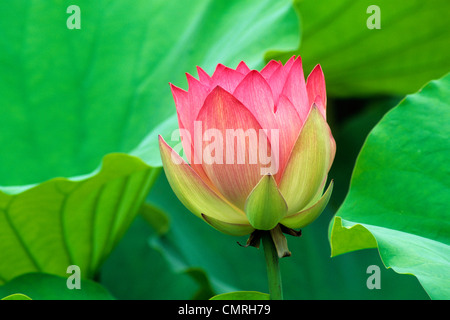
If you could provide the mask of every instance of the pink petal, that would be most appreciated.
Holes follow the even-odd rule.
[[[275,116],[279,129],[279,168],[277,173],[275,176],[275,180],[279,183],[284,171],[284,170],[292,150],[297,139],[303,124],[294,106],[286,96],[282,95],[281,94]]]
[[[197,119],[202,125],[202,133],[204,138],[207,130],[217,132],[222,138],[221,150],[215,149],[213,162],[203,157],[202,162],[204,171],[211,181],[225,197],[238,207],[243,209],[248,195],[261,178],[268,171],[263,171],[267,166],[260,163],[259,148],[260,143],[264,144],[270,151],[270,145],[259,123],[248,109],[232,95],[218,85],[207,97]],[[217,137],[211,141],[204,140],[200,151],[203,156],[208,145],[216,141]],[[233,133],[237,133],[236,129],[249,136],[234,137]]]
[[[199,81],[203,83],[208,86],[210,86],[211,82],[211,78],[208,74],[208,73],[204,71],[201,67],[197,66],[197,70],[199,78]]]
[[[306,88],[310,106],[315,102],[318,107],[325,116],[326,104],[327,101],[326,96],[326,89],[324,75],[320,65],[318,63],[309,75],[306,84]]]
[[[194,128],[193,124],[204,101],[208,93],[207,88],[196,79],[191,76],[192,75],[187,74],[189,88],[188,92],[171,84],[170,85],[175,102],[177,111],[178,121],[180,132],[180,137],[185,155],[192,167],[207,183],[211,184],[203,170],[202,166],[198,164],[199,162],[193,148]]]
[[[285,65],[279,64],[278,68],[276,68],[270,76],[268,80],[268,82],[272,90],[273,95],[275,103],[277,106],[279,97],[285,85],[286,79],[293,64],[295,60],[293,55],[288,61],[287,61]]]
[[[180,119],[184,122],[187,122],[190,118],[190,110],[189,105],[188,92],[170,83],[170,86],[174,100],[176,108],[178,114]]]
[[[189,87],[188,92],[172,84],[170,84],[176,107],[178,115],[187,130],[188,129],[191,133],[192,129],[193,123],[197,116],[202,106],[205,99],[209,92],[208,87],[192,76],[186,72],[186,75]]]
[[[233,95],[246,106],[249,111],[255,116],[262,128],[269,129],[277,128],[277,125],[273,111],[274,109],[274,103],[271,89],[270,87],[262,75],[257,71],[253,70],[247,74],[243,80],[239,84],[234,91]]]
[[[260,72],[262,76],[266,79],[269,79],[273,72],[281,66],[283,65],[278,61],[272,60],[266,64],[266,65]]]
[[[198,80],[186,72],[187,81],[189,86],[188,91],[189,106],[190,112],[189,123],[193,123],[197,116],[203,104],[205,99],[209,92],[209,88]]]
[[[220,86],[229,92],[233,92],[236,87],[242,80],[246,76],[240,72],[227,67],[222,64],[218,64],[215,71],[211,78],[212,81],[210,86],[214,87],[218,85]]]
[[[286,81],[282,90],[282,94],[286,95],[292,103],[296,109],[303,123],[308,116],[311,106],[308,99],[302,66],[302,62],[299,56],[293,63],[291,67],[287,76]]]
[[[249,73],[251,71],[249,67],[248,67],[244,61],[241,61],[238,65],[236,69],[236,71],[237,71],[245,75]]]
[[[180,131],[180,136],[182,143],[184,151],[189,162],[192,162],[191,157],[191,141],[189,127],[184,126],[184,123],[189,123],[190,119],[191,119],[189,103],[188,92],[170,83],[171,90],[174,98],[178,118],[178,122]],[[189,135],[182,134],[186,131],[189,132]]]
[[[295,55],[294,56],[290,56],[292,57],[286,61],[286,64],[285,62],[284,67],[287,73],[289,72],[292,66],[296,60]],[[297,57],[300,58],[300,56]]]

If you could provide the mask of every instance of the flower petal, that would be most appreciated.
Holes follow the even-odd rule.
[[[197,155],[194,152],[193,144],[194,132],[194,122],[202,105],[208,93],[207,87],[199,82],[199,81],[190,75],[186,74],[190,90],[186,91],[171,84],[170,85],[175,101],[180,132],[180,137],[186,158],[193,168],[206,183],[207,181],[207,177],[202,168],[196,160]]]
[[[186,73],[189,89],[186,91],[170,83],[170,85],[175,102],[176,108],[179,118],[184,125],[185,128],[189,130],[192,134],[193,127],[193,123],[197,116],[209,91],[208,87],[192,76],[190,74]]]
[[[324,116],[326,115],[326,104],[327,100],[326,95],[326,91],[324,75],[320,65],[318,63],[309,75],[306,84],[306,88],[310,106],[314,103],[317,105]]]
[[[328,204],[333,188],[333,181],[331,181],[329,186],[326,191],[318,201],[314,204],[308,208],[300,212],[293,214],[289,215],[280,221],[281,224],[289,228],[295,229],[302,228],[308,225],[318,218]]]
[[[195,152],[194,147],[193,134],[192,129],[190,130],[184,127],[184,125],[180,118],[180,116],[177,112],[178,116],[178,120],[180,133],[180,137],[185,157],[193,170],[199,175],[202,180],[206,183],[215,191],[218,190],[214,187],[204,171],[202,166],[200,163],[198,156]]]
[[[236,87],[242,80],[246,76],[240,72],[225,66],[222,64],[218,64],[211,78],[211,87],[213,88],[218,85],[226,90],[230,93],[232,93]]]
[[[179,121],[186,122],[190,117],[189,105],[188,92],[170,83],[170,86],[174,100],[178,116]]]
[[[333,163],[335,157],[336,151],[336,143],[334,138],[331,132],[331,128],[329,132],[330,140],[330,144],[331,148],[330,155],[330,159],[328,171],[329,171]]]
[[[291,56],[286,62],[283,67],[284,67],[284,68],[286,72],[286,73],[290,73],[289,72],[293,65],[296,60],[295,55],[293,56]],[[300,56],[297,57],[300,58]]]
[[[246,223],[247,219],[244,213],[230,204],[211,189],[185,161],[159,136],[159,142],[162,161],[165,173],[169,183],[180,201],[193,213],[199,217],[203,213],[211,217],[230,223]]]
[[[275,177],[276,181],[279,183],[292,150],[301,129],[303,123],[301,121],[295,108],[287,97],[283,95],[281,95],[276,109],[275,116],[279,131],[279,167]],[[276,149],[276,148],[272,137],[272,150]]]
[[[276,105],[277,103],[278,105],[278,101],[281,94],[285,85],[287,77],[292,66],[295,60],[295,56],[293,56],[284,64],[286,65],[279,64],[278,68],[275,69],[267,80],[272,90],[273,96]]]
[[[282,66],[281,62],[273,60],[270,60],[266,65],[260,72],[263,77],[267,80],[269,79],[276,69],[277,69]]]
[[[205,99],[209,92],[210,91],[208,87],[192,76],[190,74],[186,73],[187,80],[188,84],[188,95],[189,111],[190,111],[189,115],[189,119],[187,123],[184,120],[183,123],[192,125],[198,114],[200,110],[203,105]],[[189,129],[192,130],[192,128]]]
[[[302,122],[304,122],[309,113],[311,105],[309,103],[303,71],[301,58],[297,56],[297,58],[293,63],[286,78],[283,88],[281,92],[282,94],[286,95],[295,107],[299,115]]]
[[[264,77],[257,71],[254,70],[249,72],[236,88],[233,93],[234,96],[245,105],[250,112],[254,115],[263,129],[270,129],[277,128],[274,113],[274,103],[271,89]]]
[[[249,67],[248,67],[244,61],[241,61],[236,68],[236,72],[237,71],[245,75],[249,73],[251,71]]]
[[[241,224],[225,222],[221,220],[210,217],[204,214],[201,214],[202,217],[206,222],[217,230],[223,233],[234,236],[243,236],[251,233],[255,230],[254,229],[249,223],[241,223]]]
[[[301,210],[309,203],[316,193],[328,172],[331,155],[331,145],[328,125],[315,105],[313,105],[310,113],[300,133],[292,151],[279,185],[280,190],[286,201],[288,203],[289,213],[297,212]]]
[[[262,230],[272,230],[286,214],[288,209],[286,202],[278,189],[275,179],[272,175],[265,175],[254,188],[248,197],[245,204],[245,212],[250,223],[255,229]]]
[[[260,162],[260,147],[264,146],[270,153],[270,145],[265,134],[260,125],[253,115],[243,104],[227,91],[218,86],[207,97],[197,119],[202,126],[202,145],[201,150],[196,150],[197,154],[202,155],[202,163],[204,171],[212,182],[225,197],[239,208],[243,209],[247,196],[258,182],[263,174],[268,173],[266,169],[268,164]],[[213,136],[212,142],[207,141],[209,136]],[[213,156],[211,150],[215,151]]]
[[[201,68],[202,67],[197,66],[197,70],[199,78],[199,81],[208,86],[212,85],[211,84],[211,78],[208,73]]]

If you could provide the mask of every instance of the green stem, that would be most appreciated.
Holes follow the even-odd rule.
[[[281,275],[279,265],[279,259],[277,251],[271,236],[270,232],[266,232],[262,237],[263,246],[264,250],[267,269],[268,280],[269,290],[271,300],[283,300],[282,284],[281,279]]]

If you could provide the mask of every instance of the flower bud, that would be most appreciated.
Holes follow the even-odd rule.
[[[300,57],[293,57],[284,64],[271,60],[261,71],[251,70],[242,61],[235,70],[219,64],[211,77],[198,67],[198,80],[187,73],[189,87],[187,91],[171,85],[177,111],[182,147],[186,161],[159,136],[160,148],[163,165],[168,181],[180,201],[193,213],[221,232],[237,236],[249,234],[256,230],[297,229],[304,227],[316,219],[327,205],[332,189],[332,184],[323,192],[329,170],[334,158],[336,145],[326,120],[326,94],[324,77],[321,67],[317,65],[305,81]]]

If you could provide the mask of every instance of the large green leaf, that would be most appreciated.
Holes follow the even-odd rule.
[[[450,188],[449,182],[450,170],[448,163],[450,156],[450,74],[439,80],[432,81],[417,93],[408,96],[382,119],[369,135],[359,155],[352,177],[350,190],[342,206],[338,211],[331,229],[330,239],[333,255],[359,249],[378,247],[382,259],[386,267],[390,267],[399,273],[415,274],[431,298],[440,299],[450,299],[450,231],[449,210]]]
[[[77,265],[82,269],[82,278],[91,278],[111,250],[122,236],[132,221],[156,176],[156,171],[137,158],[122,154],[108,154],[104,159],[101,169],[90,177],[79,181],[62,178],[55,178],[16,194],[0,193],[0,283],[24,273],[33,272],[43,272],[64,275],[68,265]]]
[[[115,298],[103,287],[99,284],[93,281],[85,279],[80,281],[80,288],[69,289],[67,285],[67,277],[63,277],[42,273],[30,273],[18,277],[1,286],[0,287],[0,297],[8,296],[9,300],[89,300],[111,300]],[[19,291],[21,295],[16,294]]]
[[[252,67],[261,67],[266,49],[292,50],[298,43],[298,20],[290,1],[208,1],[142,0],[130,2],[125,0],[103,1],[77,0],[81,15],[81,29],[68,29],[65,22],[72,14],[66,10],[73,3],[68,1],[31,1],[0,2],[0,84],[0,187],[0,238],[0,283],[26,272],[40,271],[63,275],[69,263],[80,265],[83,277],[91,277],[133,220],[158,171],[154,167],[161,166],[156,134],[170,135],[177,124],[174,105],[168,82],[184,85],[186,71],[194,73],[196,64],[211,73],[218,62],[233,66],[243,59]]]
[[[302,25],[302,39],[300,47],[293,52],[272,52],[267,58],[280,58],[284,61],[294,53],[302,55],[305,71],[310,72],[315,65],[320,63],[324,71],[328,93],[333,96],[348,96],[378,94],[407,94],[415,92],[426,82],[440,77],[450,69],[450,45],[450,34],[448,30],[448,20],[444,12],[450,12],[450,2],[445,0],[428,1],[418,0],[402,0],[396,1],[386,0],[372,1],[362,0],[358,1],[348,0],[344,1],[326,0],[297,0],[295,5],[300,14]],[[371,5],[378,5],[380,14],[380,29],[368,29],[367,20],[371,21],[373,13]]]
[[[38,182],[58,176],[73,176],[87,173],[95,169],[104,155],[110,152],[130,152],[151,131],[176,113],[168,82],[185,86],[185,71],[195,74],[197,65],[212,73],[217,62],[233,66],[243,59],[252,67],[260,67],[263,63],[262,55],[269,48],[290,49],[298,44],[298,21],[290,1],[211,1],[203,0],[189,1],[145,0],[133,1],[133,6],[126,0],[103,1],[82,0],[77,2],[81,12],[81,30],[69,30],[66,25],[68,1],[19,1],[0,3],[0,27],[5,31],[0,34],[0,102],[2,113],[0,123],[1,185],[19,185]],[[145,154],[146,163],[160,165],[159,152]]]

